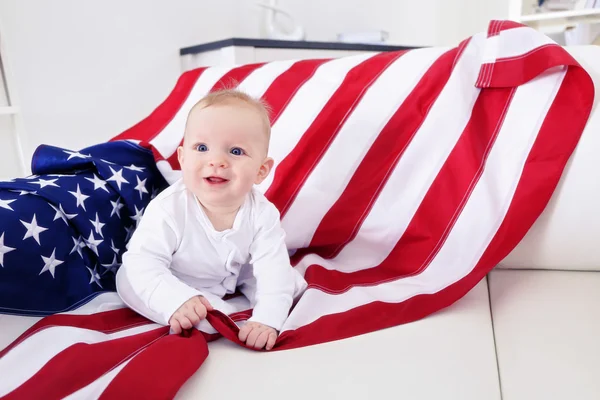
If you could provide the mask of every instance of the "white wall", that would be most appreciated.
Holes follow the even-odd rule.
[[[357,30],[382,29],[390,33],[389,44],[428,46],[443,45],[453,45],[478,31],[485,30],[490,19],[508,17],[508,0],[431,0],[425,1],[401,0],[279,0],[278,5],[288,11],[306,28],[307,40],[315,40],[334,41],[339,32]],[[260,36],[260,13],[257,18],[255,2],[261,0],[242,0],[239,8],[241,12],[238,16],[239,20],[236,26],[239,35],[254,37]]]
[[[178,51],[182,47],[230,37],[260,37],[261,9],[253,4],[256,0],[84,0],[0,0],[0,22],[6,47],[10,53],[19,103],[22,108],[26,135],[23,139],[26,161],[30,159],[35,148],[42,143],[77,149],[109,139],[146,116],[168,95],[180,73]],[[384,29],[390,33],[390,43],[410,45],[452,45],[478,30],[485,29],[489,16],[502,11],[505,0],[432,0],[425,2],[405,0],[327,0],[327,10],[322,5],[325,0],[280,0],[280,5],[294,14],[307,30],[307,40],[335,40],[336,34],[343,31],[362,29]],[[464,9],[470,9],[474,13],[466,16]]]
[[[77,149],[112,137],[144,117],[158,105],[170,91],[179,74],[178,51],[180,47],[231,36],[233,19],[229,18],[234,0],[219,0],[219,7],[210,6],[213,1],[183,0],[162,1],[136,0],[107,0],[97,1],[65,0],[0,0],[0,22],[16,83],[18,99],[23,111],[24,124],[27,135],[24,142],[26,159],[30,160],[33,151],[41,142]]]

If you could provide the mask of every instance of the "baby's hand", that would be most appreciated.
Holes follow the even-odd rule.
[[[175,334],[179,334],[184,330],[192,328],[197,323],[206,317],[208,311],[214,310],[213,308],[206,298],[202,296],[194,296],[188,300],[175,311],[169,320],[169,322],[171,329]]]
[[[240,330],[238,336],[241,342],[245,342],[247,346],[253,347],[257,349],[261,349],[266,346],[266,350],[271,350],[275,343],[278,335],[276,330],[268,326],[255,322],[247,322]]]

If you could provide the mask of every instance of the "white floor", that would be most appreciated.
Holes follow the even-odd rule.
[[[550,271],[521,271],[495,269],[490,276],[490,291],[503,400],[600,400],[600,272]]]
[[[444,311],[416,322],[340,341],[299,349],[269,353],[255,353],[222,340],[210,344],[210,353],[206,362],[179,392],[177,399],[283,399],[288,400],[303,399],[412,399],[500,400],[500,393],[489,306],[487,284],[484,280],[462,299]]]

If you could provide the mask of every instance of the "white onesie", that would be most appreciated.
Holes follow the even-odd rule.
[[[221,297],[235,292],[238,285],[254,307],[252,316],[248,321],[255,321],[280,330],[287,317],[294,298],[306,288],[306,282],[298,272],[291,267],[285,241],[285,233],[281,227],[278,209],[254,188],[236,215],[232,228],[222,231],[216,231],[195,196],[187,190],[181,179],[162,192],[150,202],[123,255],[123,263],[116,276],[117,290],[124,302],[133,309],[155,322],[167,325],[172,314],[186,301],[196,295],[204,295],[214,308],[228,314],[233,310]]]

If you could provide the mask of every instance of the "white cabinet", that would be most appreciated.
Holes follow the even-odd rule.
[[[399,46],[333,42],[295,41],[280,40],[233,38],[180,49],[181,66],[184,71],[204,66],[235,65],[282,60],[299,59],[332,58],[364,53],[402,50],[416,48],[409,46]]]

